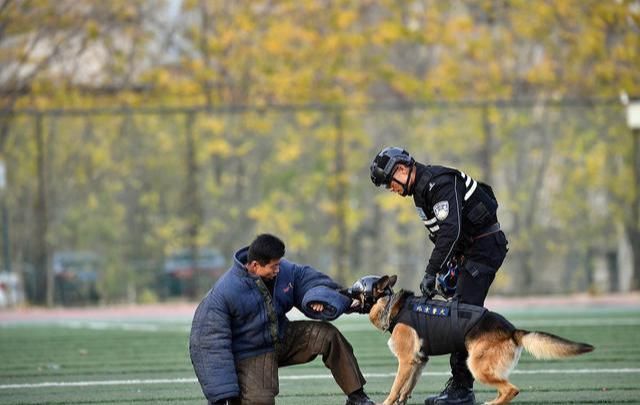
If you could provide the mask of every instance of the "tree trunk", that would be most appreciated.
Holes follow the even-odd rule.
[[[550,126],[550,117],[547,116],[540,119],[545,123],[540,125],[538,131],[542,139],[543,154],[542,161],[536,169],[528,203],[523,213],[524,217],[524,225],[526,232],[531,232],[534,227],[535,220],[538,209],[542,187],[553,151],[553,143],[551,138],[551,134],[555,133]],[[525,248],[523,266],[525,287],[531,292],[531,288],[534,281],[534,268],[531,260],[534,254],[534,250],[530,241],[527,248]]]
[[[48,224],[47,187],[46,164],[46,152],[43,125],[43,116],[37,114],[35,124],[36,154],[37,186],[37,196],[34,211],[35,225],[34,229],[35,255],[35,281],[34,302],[41,305],[45,304],[49,306],[53,306],[53,275],[49,267],[49,249],[47,240]]]
[[[482,181],[491,185],[493,185],[492,157],[493,151],[493,126],[491,123],[489,115],[490,111],[488,105],[484,104],[482,111],[482,122],[484,135],[482,148],[480,152],[480,162],[482,170]]]
[[[337,232],[337,238],[335,246],[335,272],[334,276],[337,282],[344,284],[347,279],[350,278],[350,270],[348,266],[348,246],[347,248],[348,233],[346,221],[347,207],[347,195],[348,189],[346,168],[345,167],[345,143],[342,119],[342,113],[338,111],[335,117],[336,138],[335,149],[335,186],[334,195],[336,211],[335,217]]]
[[[7,203],[7,195],[6,190],[2,190],[2,196],[0,196],[2,200],[1,204],[2,218],[2,234],[3,256],[3,270],[8,272],[12,272],[11,250],[10,245],[10,236],[9,229],[10,225],[9,220],[9,215]]]
[[[524,249],[513,254],[513,260],[516,262],[514,267],[520,269],[520,271],[516,279],[518,281],[515,283],[521,287],[516,291],[519,293],[529,294],[535,292],[534,285],[534,270],[531,263],[532,253],[529,249]]]
[[[617,251],[606,251],[606,260],[607,268],[609,283],[609,292],[614,293],[620,291],[619,280],[619,268]]]
[[[193,130],[194,116],[192,112],[186,116],[185,127],[185,140],[186,152],[185,156],[186,170],[185,208],[184,213],[186,221],[186,242],[191,258],[191,267],[193,270],[188,295],[195,300],[199,295],[199,289],[201,276],[198,261],[198,240],[202,218],[203,218],[199,195],[199,191],[197,179],[198,175],[198,167],[196,159],[196,141]]]
[[[629,236],[633,258],[633,269],[631,285],[631,290],[633,291],[640,290],[640,231],[637,229],[631,229],[631,227],[627,227],[627,232]]]
[[[633,174],[634,196],[631,209],[631,218],[630,223],[626,226],[633,257],[633,268],[631,286],[631,290],[640,290],[640,129],[632,129],[633,140],[632,153]]]

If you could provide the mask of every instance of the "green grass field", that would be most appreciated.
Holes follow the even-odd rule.
[[[31,324],[25,323],[0,325],[0,404],[49,404],[148,403],[203,404],[203,398],[190,364],[187,347],[189,319],[171,320],[81,321]],[[531,330],[543,330],[575,340],[588,342],[596,347],[595,352],[563,361],[539,361],[524,353],[511,379],[522,391],[513,403],[526,404],[578,404],[609,403],[640,404],[640,305],[634,309],[623,308],[502,311],[516,326]],[[364,316],[348,316],[335,322],[352,343],[362,369],[368,380],[366,390],[374,400],[381,402],[391,385],[397,363],[385,344],[389,336],[376,331]],[[280,394],[277,398],[277,404],[343,404],[345,398],[320,360],[316,359],[313,363],[280,369]],[[441,356],[430,359],[409,403],[422,404],[425,396],[441,389],[448,376],[448,357]],[[482,384],[476,384],[477,401],[485,401],[494,398],[494,392]]]

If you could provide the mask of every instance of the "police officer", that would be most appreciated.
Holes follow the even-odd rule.
[[[454,298],[462,302],[482,306],[495,275],[507,254],[507,240],[498,223],[496,212],[498,204],[490,186],[475,180],[462,171],[442,166],[426,165],[416,162],[406,150],[398,147],[387,147],[376,155],[370,167],[371,181],[378,187],[382,185],[403,197],[412,196],[418,213],[429,233],[429,238],[435,245],[425,270],[425,274],[420,286],[423,295],[432,296],[436,293],[436,276],[445,272],[452,260],[461,262],[462,269],[458,274]],[[424,403],[430,405],[457,404],[474,404],[473,378],[466,365],[467,351],[451,354],[450,361],[452,375],[441,394],[427,398]]]

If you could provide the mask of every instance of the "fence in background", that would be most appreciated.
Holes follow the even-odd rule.
[[[280,235],[287,244],[289,258],[310,264],[347,284],[363,274],[399,273],[401,285],[416,289],[432,246],[411,202],[372,186],[367,169],[373,156],[383,146],[402,145],[423,163],[451,165],[493,185],[500,202],[499,218],[510,242],[508,258],[493,287],[494,293],[557,292],[625,290],[630,286],[632,262],[628,231],[638,199],[634,177],[638,170],[633,159],[637,144],[624,120],[624,108],[615,100],[560,101],[556,102],[507,102],[289,106],[204,108],[127,108],[60,110],[24,110],[0,117],[9,128],[3,154],[8,180],[2,193],[4,266],[22,274],[29,298],[38,302],[61,300],[59,280],[79,282],[77,271],[56,267],[56,258],[66,254],[89,254],[100,258],[83,270],[95,272],[96,299],[142,301],[182,294],[198,297],[222,271],[200,262],[201,252],[216,252],[229,263],[234,250],[248,243],[257,232],[270,232]],[[181,252],[192,259],[182,272],[173,273],[169,264]]]

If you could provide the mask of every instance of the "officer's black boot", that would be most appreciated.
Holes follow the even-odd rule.
[[[465,384],[462,384],[452,378],[450,378],[442,392],[440,394],[425,398],[425,405],[475,405],[475,397],[472,386],[471,387]]]
[[[448,381],[444,389],[440,394],[426,398],[425,405],[475,405],[475,396],[473,390],[473,378],[466,365],[466,359],[469,355],[465,352],[451,354],[450,361],[453,376]]]

